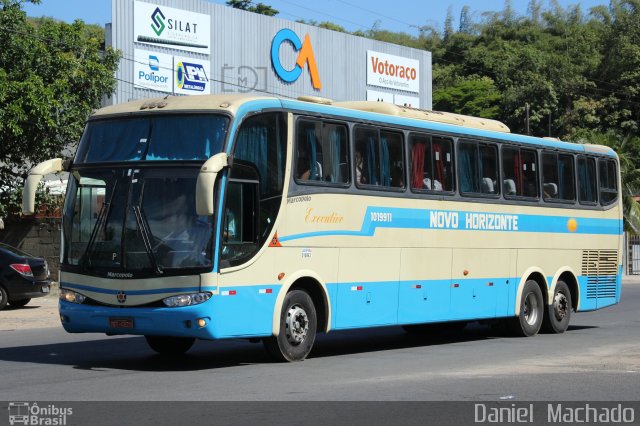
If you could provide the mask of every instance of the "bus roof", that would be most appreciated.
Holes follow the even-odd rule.
[[[297,100],[252,94],[216,94],[214,95],[180,96],[167,96],[163,98],[142,99],[103,108],[95,112],[92,117],[97,118],[113,115],[129,115],[143,112],[176,111],[201,111],[216,110],[238,115],[239,111],[247,109],[254,110],[278,107],[292,110],[313,112],[318,114],[335,115],[364,120],[436,131],[455,134],[460,136],[483,137],[519,143],[536,145],[554,149],[562,149],[616,157],[615,152],[609,147],[600,145],[571,143],[552,138],[542,138],[510,133],[509,128],[500,121],[451,113],[419,109],[382,102],[360,101],[335,102],[326,98],[307,96],[301,97]]]

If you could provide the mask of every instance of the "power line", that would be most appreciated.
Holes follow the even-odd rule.
[[[385,15],[373,10],[357,5],[351,3],[343,0],[335,0],[346,5],[377,15],[387,19],[407,26],[413,28],[420,29],[420,26],[416,25]]]
[[[333,15],[314,9],[304,6],[295,3],[288,0],[279,0],[285,3],[307,10],[314,13],[323,15],[341,21],[349,23],[363,29],[368,30],[369,27],[353,21]]]

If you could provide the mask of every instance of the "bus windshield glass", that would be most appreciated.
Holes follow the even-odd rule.
[[[144,117],[107,119],[89,122],[80,143],[74,162],[75,164],[130,161],[174,161],[205,160],[222,151],[229,120],[227,116],[210,114],[191,114],[189,115],[160,115]]]
[[[132,168],[99,168],[73,171],[65,207],[63,264],[86,271],[107,271],[113,274],[129,272],[157,275],[173,271],[178,274],[186,268],[203,268],[211,266],[211,249],[212,221],[210,217],[197,215],[195,205],[195,190],[199,167]]]

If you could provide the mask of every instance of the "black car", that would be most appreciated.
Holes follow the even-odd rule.
[[[26,305],[32,298],[45,296],[49,293],[51,280],[47,263],[45,259],[36,257],[8,245],[0,243],[0,311],[9,303],[12,306],[18,307]]]

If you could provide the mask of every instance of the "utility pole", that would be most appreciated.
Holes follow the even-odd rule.
[[[527,135],[530,135],[530,124],[529,113],[530,107],[528,101],[525,105],[526,111],[525,129]]]

